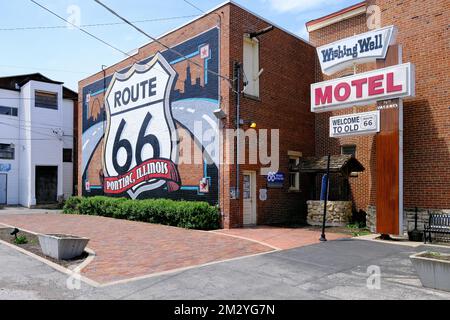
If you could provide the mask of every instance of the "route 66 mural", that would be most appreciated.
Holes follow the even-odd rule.
[[[169,95],[176,72],[158,52],[153,59],[146,65],[135,64],[126,74],[115,73],[106,95],[107,127],[104,148],[104,192],[113,194],[127,192],[131,198],[135,198],[143,191],[156,189],[166,184],[169,191],[175,191],[179,189],[179,177],[176,165],[178,152],[175,125],[170,108]]]
[[[219,142],[213,134],[212,141],[205,141],[206,131],[218,132],[218,121],[212,112],[219,107],[219,79],[215,75],[219,68],[218,28],[212,28],[173,47],[174,51],[168,50],[158,52],[122,70],[118,70],[114,75],[89,83],[81,89],[83,99],[82,120],[82,149],[81,170],[83,182],[81,191],[83,195],[106,195],[141,199],[161,197],[176,199],[207,201],[211,203],[217,203],[219,183],[218,178],[218,155],[209,145]],[[202,159],[202,163],[184,163],[180,161],[181,147],[186,141],[193,144],[193,153],[200,152]],[[208,188],[201,187],[206,184]]]

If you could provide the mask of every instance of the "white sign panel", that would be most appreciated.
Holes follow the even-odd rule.
[[[179,187],[179,176],[176,165],[178,153],[177,144],[177,134],[175,128],[175,124],[170,107],[169,95],[176,73],[160,53],[157,53],[151,61],[145,65],[136,64],[125,74],[115,73],[107,92],[106,99],[107,124],[103,154],[105,178],[104,185],[104,192],[110,194],[122,194],[127,192],[131,198],[135,198],[142,192],[152,190],[166,186],[169,191],[176,191]]]
[[[395,39],[396,29],[394,26],[390,26],[357,35],[334,42],[317,48],[317,52],[323,73],[329,75],[346,68],[350,66],[354,63],[363,63],[372,62],[378,59],[384,59],[386,55],[389,45],[394,43]]]
[[[414,96],[415,92],[415,78],[414,65],[407,63],[353,75],[328,81],[317,83],[311,85],[311,112],[324,112],[334,110],[342,109],[358,105],[367,105],[375,102],[381,100]]]
[[[330,117],[329,122],[330,133],[330,137],[338,137],[356,135],[371,134],[376,133],[380,131],[380,111],[377,111],[344,115]]]

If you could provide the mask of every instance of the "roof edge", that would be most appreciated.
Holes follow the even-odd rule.
[[[196,17],[154,38],[159,40],[180,29],[185,27],[194,22],[205,17],[206,16],[228,4],[235,5],[241,9],[246,11],[267,23],[274,26],[276,28],[281,30],[303,42],[313,47],[315,47],[312,43],[307,40],[284,28],[261,16],[252,11],[240,4],[239,4],[232,0],[227,0],[208,10]],[[96,75],[103,71],[99,71],[84,78],[77,82],[79,83]],[[129,51],[138,50],[144,47],[154,42],[155,41],[150,41],[134,49]],[[112,67],[118,64],[129,57],[124,57],[118,61],[108,66],[108,68]]]
[[[355,16],[358,16],[366,11],[366,1],[362,1],[351,6],[347,7],[335,12],[313,20],[308,21],[306,24],[307,32],[311,32],[341,21],[346,20]]]

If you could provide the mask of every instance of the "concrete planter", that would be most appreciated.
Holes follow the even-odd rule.
[[[53,258],[60,260],[69,260],[76,257],[80,256],[83,252],[90,239],[71,235],[57,234],[39,234],[38,236],[41,248],[44,254]]]
[[[450,261],[442,260],[436,258],[424,257],[420,256],[427,252],[421,252],[410,256],[410,259],[415,269],[418,274],[422,284],[425,287],[447,291],[450,291]],[[440,254],[443,256],[450,256],[447,254]]]

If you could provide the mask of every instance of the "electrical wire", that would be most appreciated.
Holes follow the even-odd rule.
[[[0,31],[14,31],[31,30],[54,29],[63,29],[67,28],[67,25],[58,25],[54,26],[39,26],[17,27],[4,27],[0,28]],[[140,23],[155,22],[170,21],[180,19],[184,19],[197,17],[200,15],[187,15],[183,16],[179,16],[162,18],[149,19],[141,20],[134,20],[133,23]],[[124,25],[124,22],[112,22],[108,23],[102,23],[90,24],[78,25],[83,28],[90,27],[101,27],[105,26]]]
[[[98,4],[103,7],[112,14],[126,23],[142,34],[144,35],[153,41],[159,44],[168,50],[176,54],[180,57],[199,67],[203,69],[203,65],[200,64],[194,61],[190,58],[174,49],[161,42],[161,41],[154,37],[150,35],[134,24],[103,3],[99,0],[93,0]],[[232,82],[232,80],[226,77],[221,75],[218,73],[208,69],[207,72],[208,72],[222,79]],[[30,0],[33,1],[35,0]]]
[[[93,38],[102,43],[115,50],[132,59],[138,64],[144,65],[142,63],[142,62],[137,59],[133,56],[126,52],[107,42],[91,33],[71,22],[67,20],[55,12],[46,7],[38,2],[34,0],[30,0],[30,1],[43,9],[48,12],[71,25],[77,29],[88,35]],[[162,70],[154,69],[161,73],[165,74]],[[179,82],[183,83],[180,79],[176,78],[176,81]],[[115,69],[112,69],[116,72],[119,72]],[[144,64],[147,65],[149,64]],[[109,67],[112,68],[114,67]]]
[[[40,135],[47,136],[52,138],[57,139],[59,140],[58,136],[54,135],[50,135],[46,133],[41,132],[34,130],[29,127],[19,126],[16,125],[3,122],[0,121],[0,124],[12,127],[19,129],[23,129]],[[70,135],[65,135],[65,136],[69,136],[74,137]],[[53,128],[47,128],[50,129],[55,129]]]

